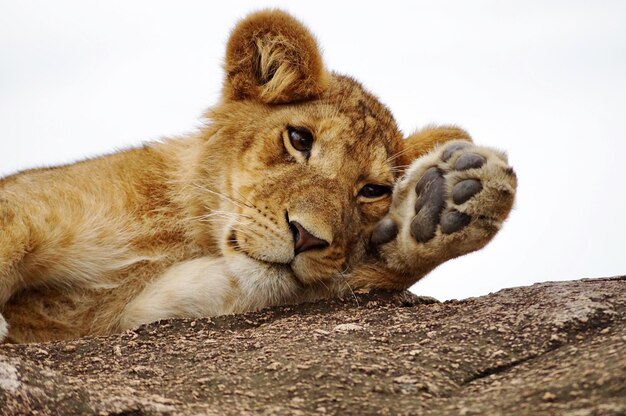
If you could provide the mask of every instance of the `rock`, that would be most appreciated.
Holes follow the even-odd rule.
[[[417,379],[413,378],[412,377],[407,375],[402,375],[404,376],[400,376],[393,379],[393,382],[399,384],[413,384],[417,383]]]
[[[353,297],[272,309],[244,315],[203,319],[162,321],[114,336],[51,343],[0,346],[0,415],[41,414],[235,415],[246,414],[422,414],[426,415],[515,414],[613,415],[626,414],[626,277],[564,282],[553,282],[503,290],[487,296],[437,304],[407,293],[362,292]]]
[[[364,330],[364,327],[360,325],[352,323],[345,323],[343,324],[339,324],[334,327],[334,331],[346,332],[355,331],[360,331]]]
[[[556,397],[556,395],[550,392],[546,392],[542,397],[543,400],[546,401],[553,401]]]

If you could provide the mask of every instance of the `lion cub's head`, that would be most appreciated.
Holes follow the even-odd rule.
[[[264,11],[253,14],[238,24],[228,43],[225,65],[226,76],[221,103],[207,114],[211,120],[203,163],[207,168],[206,176],[214,175],[219,166],[218,177],[205,178],[210,184],[204,205],[211,209],[211,231],[233,273],[251,279],[265,279],[265,285],[283,285],[290,280],[299,285],[327,284],[362,259],[366,251],[369,232],[389,209],[394,181],[399,169],[402,137],[389,110],[351,78],[327,72],[314,38],[300,23],[287,14],[276,11]]]

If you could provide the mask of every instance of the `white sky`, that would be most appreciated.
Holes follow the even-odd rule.
[[[328,68],[354,76],[391,108],[405,133],[429,123],[455,123],[468,129],[478,143],[506,149],[520,179],[517,206],[498,237],[484,250],[446,263],[412,288],[418,293],[446,299],[480,295],[503,288],[541,281],[626,274],[626,198],[624,194],[626,143],[626,1],[393,1],[375,2],[273,1],[112,1],[77,0],[0,2],[0,176],[30,167],[68,162],[193,129],[201,112],[216,101],[222,80],[221,63],[228,34],[238,18],[262,7],[282,7],[303,20],[318,36]]]

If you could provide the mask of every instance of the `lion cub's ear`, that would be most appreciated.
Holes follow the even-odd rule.
[[[257,99],[265,103],[286,103],[315,97],[321,94],[327,86],[328,76],[323,66],[321,55],[316,42],[311,33],[298,21],[286,13],[275,10],[267,10],[251,14],[237,25],[232,33],[227,47],[225,64],[226,76],[223,95],[227,99],[235,100],[246,99]]]

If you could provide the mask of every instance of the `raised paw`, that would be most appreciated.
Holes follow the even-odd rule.
[[[406,280],[405,287],[413,283],[442,262],[481,248],[496,234],[512,208],[517,183],[514,171],[509,167],[506,156],[497,150],[477,146],[465,141],[453,141],[414,161],[394,190],[392,206],[387,216],[376,225],[370,239],[372,247],[384,265]]]

